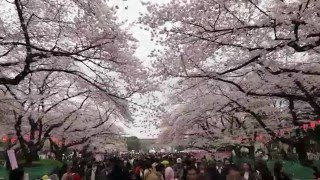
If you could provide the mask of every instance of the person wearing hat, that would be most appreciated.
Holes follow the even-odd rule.
[[[45,175],[40,179],[45,180],[50,180],[48,175]]]
[[[59,180],[59,177],[55,174],[53,174],[49,176],[49,179],[52,180]]]
[[[166,167],[169,166],[170,162],[167,160],[165,160],[160,163],[162,164]]]
[[[173,167],[172,167],[174,171],[175,179],[179,179],[179,180],[183,178],[183,172],[184,166],[183,168],[182,160],[181,158],[177,158],[175,166],[174,164]]]

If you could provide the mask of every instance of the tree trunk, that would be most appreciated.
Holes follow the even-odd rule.
[[[25,162],[25,166],[27,167],[31,167],[32,165],[32,163],[33,159],[31,154],[29,153],[24,153]]]
[[[50,148],[52,153],[54,153],[55,157],[55,159],[61,162],[63,161],[63,152],[64,154],[67,148],[65,147],[60,147],[56,144],[50,139],[49,138],[50,142]]]
[[[25,147],[29,147],[27,148],[22,148],[22,152],[25,159],[25,165],[28,167],[32,166],[32,162],[35,161],[39,161],[38,150],[37,152],[36,147],[31,147],[34,145],[24,145]]]
[[[296,152],[298,155],[300,163],[305,166],[310,166],[312,165],[312,161],[309,160],[307,154],[307,143],[306,139],[300,139],[302,140],[298,140],[298,141],[295,145],[294,147],[296,148]]]
[[[21,132],[22,116],[20,115],[18,116],[14,115],[16,116],[16,120],[15,127],[17,137],[20,144],[23,155],[25,159],[25,165],[27,166],[31,166],[32,164],[32,159],[30,155],[30,152],[25,140],[24,140],[22,135]]]
[[[57,160],[61,162],[62,162],[63,158],[63,153],[59,150],[55,152],[54,152],[56,159]]]
[[[255,160],[255,149],[254,145],[249,145],[251,146],[247,146],[245,147],[249,149],[249,157],[254,160]]]

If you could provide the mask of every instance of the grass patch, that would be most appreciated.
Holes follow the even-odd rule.
[[[5,168],[1,167],[0,168],[0,178],[8,179],[7,172]]]
[[[60,167],[58,168],[62,167],[63,164],[61,162],[54,160],[48,159],[44,159],[46,160],[35,161],[31,164],[33,164],[32,166],[49,166]]]
[[[283,166],[285,170],[286,173],[291,177],[298,179],[312,179],[313,177],[313,171],[312,169],[305,166],[302,166],[299,162],[293,161],[283,161]],[[272,172],[274,165],[275,162],[273,161],[268,161],[267,163],[269,168],[271,171]]]
[[[62,163],[58,161],[47,159],[46,160],[42,160],[33,162],[32,167],[30,167],[24,168],[25,172],[29,174],[29,179],[33,179],[41,177],[44,175],[49,174],[56,168],[59,167],[59,169],[62,165]],[[8,179],[8,174],[7,170],[3,167],[0,167],[0,177],[2,177],[6,179]]]
[[[309,168],[310,167],[303,166],[297,161],[283,161],[284,170],[290,177],[298,179],[312,179],[313,177],[313,169]],[[234,158],[234,163],[239,165],[240,164],[244,162],[249,162],[250,164],[254,164],[254,162],[252,159],[244,158]],[[275,161],[271,160],[266,162],[268,163],[267,164],[269,169],[272,174],[273,172],[273,170]],[[315,162],[314,165],[320,165],[320,160],[319,162]]]

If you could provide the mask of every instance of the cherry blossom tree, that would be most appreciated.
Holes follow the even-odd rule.
[[[235,145],[239,144],[251,146],[253,141],[259,138],[256,136],[263,134],[268,138],[272,137],[266,133],[266,130],[277,133],[276,129],[280,127],[287,127],[287,121],[278,122],[279,119],[286,119],[288,115],[286,112],[282,112],[278,105],[271,100],[258,101],[254,99],[242,97],[236,92],[229,92],[220,88],[209,85],[203,83],[197,83],[197,89],[190,88],[190,84],[187,85],[188,89],[180,90],[169,99],[175,103],[179,103],[169,110],[163,117],[164,121],[162,125],[165,129],[160,138],[169,142],[174,142],[185,145],[209,150],[213,148],[217,149],[222,146],[227,145]],[[255,114],[258,114],[263,110],[264,115],[259,123],[254,117]],[[177,88],[186,86],[183,84],[179,84]],[[185,139],[185,141],[180,140]]]
[[[158,62],[155,66],[164,78],[177,78],[181,85],[178,92],[188,90],[188,94],[180,98],[180,103],[186,105],[188,109],[193,109],[190,113],[194,119],[198,119],[202,122],[206,122],[207,118],[202,108],[195,108],[211,100],[210,106],[206,107],[215,109],[224,108],[228,111],[214,111],[214,116],[227,116],[231,119],[233,112],[247,114],[254,123],[247,128],[253,129],[258,125],[271,136],[296,147],[299,154],[300,159],[306,159],[305,149],[301,149],[307,141],[299,138],[287,139],[276,136],[275,129],[280,124],[299,126],[306,121],[312,120],[319,117],[319,89],[317,85],[319,81],[319,66],[318,57],[320,30],[317,22],[319,18],[318,10],[320,4],[316,1],[261,1],[253,0],[243,1],[177,0],[165,5],[148,5],[150,13],[141,19],[144,24],[150,27],[155,40],[165,48],[164,52],[154,51],[152,55],[157,56]],[[197,96],[204,96],[205,98],[197,103],[186,100],[192,97],[201,99]],[[219,94],[220,98],[216,99],[213,94]],[[215,118],[216,121],[221,118]],[[249,121],[247,117],[245,121]]]
[[[12,0],[1,2],[2,9],[0,13],[0,55],[1,61],[0,65],[2,76],[1,74],[0,84],[12,85],[16,85],[23,81],[27,76],[43,72],[56,72],[77,78],[79,83],[82,84],[82,88],[93,88],[102,91],[111,101],[118,98],[124,99],[141,89],[144,85],[138,78],[144,76],[144,69],[133,55],[134,51],[134,39],[128,34],[120,28],[120,24],[116,24],[116,19],[112,10],[101,0],[89,1],[39,1]]]
[[[15,86],[4,85],[3,91],[7,97],[11,97],[6,100],[7,105],[11,108],[12,115],[7,120],[5,125],[7,133],[12,129],[18,137],[19,144],[26,159],[29,163],[37,156],[37,152],[41,150],[44,146],[46,141],[50,141],[55,147],[56,157],[61,161],[63,152],[68,148],[86,143],[90,139],[98,136],[102,138],[114,134],[118,134],[122,131],[117,126],[116,121],[127,121],[126,116],[123,116],[121,109],[117,108],[117,105],[99,100],[100,96],[96,92],[85,89],[79,90],[76,85],[75,81],[68,81],[65,76],[55,72],[45,72],[32,76],[27,83],[23,82]],[[59,139],[60,144],[51,138]],[[27,140],[25,137],[27,134]]]
[[[72,0],[63,1],[45,0],[30,1],[26,0],[11,0],[0,2],[0,20],[0,88],[4,97],[0,99],[1,103],[8,103],[9,108],[6,122],[0,122],[6,125],[6,130],[15,132],[25,156],[29,156],[31,147],[38,151],[43,147],[45,141],[53,135],[61,139],[67,139],[62,149],[89,142],[91,137],[103,137],[121,132],[115,121],[132,121],[130,97],[137,92],[144,93],[148,86],[146,72],[140,61],[134,57],[135,41],[125,29],[121,28],[121,24],[116,22],[115,12],[102,0],[89,1],[85,0],[76,1]],[[25,141],[23,134],[30,134],[31,144]]]

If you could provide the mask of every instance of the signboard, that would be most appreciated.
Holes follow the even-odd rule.
[[[9,160],[11,167],[12,171],[13,170],[18,168],[18,166],[14,150],[8,150],[7,152]]]
[[[320,160],[320,153],[316,152],[318,153],[313,153],[309,152],[307,153],[308,159],[309,160]]]
[[[41,154],[40,153],[39,158],[43,160],[43,159],[47,159],[47,155],[43,154]]]
[[[2,160],[0,160],[0,167],[6,167],[6,161]]]
[[[228,160],[231,156],[231,152],[227,151],[223,152],[217,152],[213,153],[216,160],[223,160],[227,158]]]

